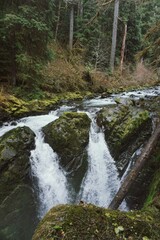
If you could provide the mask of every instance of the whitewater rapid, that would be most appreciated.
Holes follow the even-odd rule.
[[[133,98],[135,99],[152,97],[160,95],[160,86],[142,91],[133,91],[128,93],[114,94],[109,97],[103,99],[99,97],[92,99],[83,101],[80,105],[62,106],[58,109],[47,114],[39,116],[34,116],[23,118],[15,122],[5,123],[0,129],[0,137],[10,130],[19,127],[28,126],[35,134],[35,149],[31,151],[30,164],[31,162],[31,169],[35,191],[38,195],[39,203],[39,209],[38,213],[41,218],[52,207],[64,203],[73,203],[73,199],[71,199],[72,193],[72,187],[68,185],[67,173],[59,166],[59,157],[48,144],[44,142],[44,136],[43,138],[42,128],[49,123],[56,120],[63,112],[70,111],[78,111],[79,108],[86,112],[91,119],[91,123],[89,137],[89,143],[87,148],[88,156],[88,169],[80,187],[80,191],[77,195],[76,202],[80,201],[81,199],[85,202],[94,204],[100,206],[107,207],[118,190],[122,182],[130,170],[134,162],[134,155],[133,157],[133,161],[130,162],[124,174],[120,180],[119,178],[117,169],[114,160],[110,154],[108,147],[106,143],[103,131],[97,125],[94,119],[96,111],[99,111],[103,106],[114,105],[116,104],[115,98]],[[122,209],[127,209],[125,202],[124,201]]]
[[[89,114],[92,121],[91,124],[89,136],[89,143],[87,151],[88,153],[88,161],[89,165],[88,170],[82,184],[80,192],[80,198],[85,202],[94,204],[98,206],[102,206],[104,207],[108,206],[110,202],[119,188],[120,186],[120,181],[118,177],[118,172],[116,168],[115,163],[110,153],[107,145],[105,139],[103,131],[97,125],[93,117]]]

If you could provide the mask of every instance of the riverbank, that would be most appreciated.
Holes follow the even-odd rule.
[[[104,108],[106,104],[106,111],[108,108],[110,115],[108,117],[108,121],[112,115],[113,122],[112,120],[109,126],[112,128],[111,124],[116,122],[117,127],[115,132],[122,135],[117,135],[120,137],[118,141],[119,142],[123,140],[121,137],[125,137],[129,129],[130,134],[132,130],[133,134],[134,133],[136,140],[140,131],[139,124],[143,124],[140,120],[141,118],[145,121],[146,117],[149,117],[150,115],[137,114],[136,108],[138,108],[141,113],[143,108],[146,109],[145,114],[147,110],[151,113],[154,113],[154,117],[158,117],[159,106],[160,96],[160,87],[156,87],[143,91],[134,91],[126,93],[126,92],[121,93],[117,94],[113,94],[105,93],[97,95],[92,98],[93,93],[89,93],[84,92],[83,95],[79,92],[67,94],[58,94],[54,95],[54,98],[49,98],[51,102],[56,99],[53,105],[42,105],[44,111],[49,111],[50,106],[52,110],[56,110],[49,114],[38,116],[33,117],[32,114],[30,117],[16,121],[4,124],[2,128],[2,135],[7,129],[11,131],[6,134],[7,139],[1,137],[2,141],[1,146],[3,147],[1,157],[2,155],[2,164],[5,156],[9,165],[9,170],[13,171],[12,165],[15,166],[15,162],[20,164],[21,160],[22,154],[18,155],[20,150],[19,147],[14,150],[12,148],[14,144],[18,145],[15,141],[15,135],[11,136],[11,133],[15,132],[18,126],[23,126],[25,125],[31,128],[31,130],[35,130],[35,134],[38,134],[36,129],[39,129],[39,134],[41,131],[41,127],[45,125],[49,122],[54,120],[53,129],[55,131],[57,130],[56,134],[56,139],[60,141],[58,143],[62,148],[58,153],[58,150],[53,148],[57,152],[59,157],[61,157],[61,155],[65,150],[61,143],[67,143],[66,147],[66,151],[64,157],[70,158],[68,154],[72,155],[71,154],[72,147],[76,151],[76,143],[80,140],[80,136],[75,133],[80,134],[80,131],[83,130],[82,128],[84,125],[83,121],[80,121],[80,125],[78,119],[74,117],[76,113],[74,111],[83,111],[92,113],[94,116],[94,110],[97,114],[97,110]],[[16,239],[22,239],[25,234],[27,237],[26,239],[29,240],[32,238],[27,235],[33,236],[32,235],[38,221],[37,216],[37,212],[33,212],[40,206],[37,206],[37,201],[33,198],[35,198],[35,191],[34,187],[31,183],[30,177],[27,181],[29,185],[26,185],[26,181],[17,186],[6,199],[1,207],[2,216],[6,216],[0,224],[2,226],[2,230],[0,234],[3,236],[8,236],[11,232],[17,236]],[[34,150],[36,154],[33,155],[35,160],[38,160],[38,163],[44,159],[45,163],[42,161],[42,167],[49,166],[46,169],[46,175],[44,169],[41,168],[42,177],[45,176],[49,176],[50,170],[52,165],[52,161],[47,165],[48,160],[54,160],[52,155],[53,151],[52,152],[48,145],[48,148],[42,137],[41,133],[36,139],[35,143],[36,147]],[[103,149],[106,153],[106,147],[103,134],[99,130],[95,125],[94,128],[90,131],[95,134],[90,134],[91,139],[90,140],[90,150],[95,151],[91,154],[94,164],[98,158],[98,164],[101,160],[105,160],[103,152]],[[153,158],[153,162],[148,166],[147,165],[147,170],[151,178],[148,184],[152,181],[153,175],[157,176],[151,186],[151,190],[147,190],[147,199],[146,203],[148,209],[148,205],[152,204],[154,200],[157,195],[159,186],[159,180],[157,183],[157,179],[159,179],[159,175],[153,173],[156,171],[153,169],[159,169],[159,160],[155,162]],[[96,175],[97,170],[90,176],[92,186],[97,186],[98,183],[100,185],[91,191],[93,193],[95,189],[96,193],[94,196],[98,196],[104,191],[99,191],[105,182],[96,180],[101,179],[100,175],[107,177],[107,171],[105,170],[102,175],[102,170],[106,169],[102,162],[100,165],[102,168],[97,178]],[[42,113],[42,109],[40,103],[41,105],[46,98],[39,100],[32,100],[26,101],[21,99],[19,106],[23,106],[20,104],[27,104],[36,103],[32,105],[25,105],[26,109],[28,108],[28,113],[27,111],[23,114],[28,114],[31,110],[33,114],[37,113],[32,111],[35,109],[38,111],[38,115]],[[120,222],[121,225],[115,226],[115,228],[112,228],[112,223],[114,223],[112,216],[112,211],[111,213],[111,217],[112,218],[108,219],[106,223],[111,232],[110,239],[113,238],[118,239],[119,236],[115,233],[114,229],[119,226],[123,226],[125,230],[124,236],[126,237],[130,235],[127,234],[131,234],[126,228],[129,220],[124,220],[124,222]],[[75,178],[73,182],[78,184],[73,186],[75,187],[80,186],[80,183],[76,183],[75,179],[81,181],[77,169],[77,165],[75,165],[74,161],[77,160],[79,155],[86,156],[81,152],[73,154],[71,161],[71,165],[67,164],[67,168],[71,174],[71,178],[73,173],[72,169],[68,167],[75,167],[76,171]],[[45,206],[46,202],[48,205],[50,202],[47,197],[51,198],[51,204],[48,210],[53,206],[57,206],[57,204],[52,204],[53,199],[51,194],[48,195],[44,194],[43,197],[42,206]],[[140,190],[136,196],[139,201],[141,195],[145,196],[144,195],[144,184],[143,187],[143,194],[141,189],[142,183],[131,190]],[[53,175],[51,171],[51,177],[52,175],[51,181],[47,182],[47,186],[55,182],[56,175],[61,176],[58,171],[60,165],[58,165],[58,169],[54,173]],[[18,109],[21,109],[16,106],[19,104],[15,101],[19,98],[15,98],[10,96],[10,103],[15,104],[15,108],[17,107],[17,110],[15,113],[15,119],[17,115]],[[120,218],[126,219],[127,217],[126,215],[120,212],[118,216],[115,216],[113,211],[113,215],[116,220],[114,221],[119,223]],[[49,192],[52,188],[55,195],[55,189],[59,190],[60,185],[58,180],[58,189],[56,184],[55,188],[49,187],[44,187],[45,193],[49,190]],[[30,211],[31,209],[32,214],[26,210],[20,205],[26,200],[26,208],[27,210],[27,205],[31,206]],[[88,213],[88,206],[85,208],[87,212],[85,217],[91,222],[93,218],[90,219],[90,210]],[[106,206],[107,201],[106,197],[109,191],[109,188],[103,188],[108,190],[105,194],[103,198],[105,202],[103,206]],[[92,202],[92,204],[96,204],[96,200],[95,198],[88,201],[83,198],[79,198],[86,202]],[[62,227],[66,235],[68,236],[68,231],[74,233],[74,231],[70,230],[67,225],[67,229]],[[98,225],[95,224],[96,229],[98,229],[99,233],[97,236],[101,239],[103,239]],[[113,187],[117,186],[115,179],[113,180],[109,177],[112,184],[110,185]],[[15,216],[15,204],[10,204],[13,202],[18,202],[16,208],[19,215]],[[98,219],[104,216],[103,211],[107,214],[107,210],[103,209],[102,212],[99,210],[101,212]],[[153,222],[154,224],[154,216],[146,213],[146,218],[153,218]],[[83,166],[80,170],[81,177],[83,172],[85,176],[85,170]],[[64,111],[73,111],[74,113],[70,113],[67,115],[63,114]],[[145,139],[141,139],[140,146],[147,140],[145,134]],[[4,174],[8,180],[8,176],[12,176],[7,169],[7,174]],[[66,187],[65,190],[62,187],[63,191],[62,197],[65,191],[69,191],[71,189]],[[25,149],[22,143],[20,141],[20,145],[23,150],[23,155]],[[136,227],[131,236],[135,236],[135,233],[138,231]],[[23,136],[19,135],[18,140],[19,141],[23,140]],[[14,215],[15,220],[14,224],[10,222]],[[34,220],[34,224],[30,224],[30,217]],[[90,240],[90,231],[88,232],[84,228],[84,232],[89,235]],[[127,146],[129,145],[128,137],[125,138]],[[149,231],[148,234],[142,237],[147,237],[152,236]],[[27,233],[19,229],[29,229]],[[93,175],[96,182],[94,185],[92,179]],[[69,196],[74,197],[74,193],[70,192]],[[27,137],[25,133],[25,140],[27,144],[28,142]],[[74,208],[76,213],[76,206],[71,206],[72,210]],[[93,207],[93,211],[97,211],[97,208],[98,207]],[[50,129],[46,134],[49,134],[53,131]],[[51,221],[55,222],[54,215]],[[122,121],[125,126],[124,127],[120,124]],[[134,224],[134,219],[133,222],[131,220],[130,225]],[[84,142],[81,143],[85,149],[86,143],[84,147]],[[87,99],[82,101],[85,97],[92,99]],[[114,121],[116,120],[116,116],[120,122]],[[159,204],[156,199],[156,207]],[[132,215],[136,217],[136,211]],[[78,225],[79,226],[84,223],[79,222]],[[48,226],[44,223],[44,229]],[[21,223],[20,218],[23,219],[23,223]],[[89,125],[86,130],[89,132]],[[64,203],[71,203],[66,200]],[[138,133],[134,130],[138,128]],[[145,229],[146,224],[148,225],[148,221],[143,228]],[[55,120],[57,116],[60,119]],[[51,140],[55,138],[55,135],[54,137],[51,137]],[[69,178],[70,185],[72,181]],[[146,196],[143,200],[143,204],[146,198]],[[138,215],[141,215],[141,212],[138,212]],[[53,238],[58,237],[53,235],[52,234]],[[39,128],[40,123],[43,125]],[[10,158],[14,160],[10,162]],[[6,164],[4,169],[6,172]],[[78,113],[78,116],[81,116],[81,114]],[[38,199],[41,199],[38,194]],[[155,228],[156,233],[158,228]],[[128,118],[129,122],[123,120],[127,120]],[[134,155],[132,151],[131,156]],[[160,156],[156,154],[157,158]],[[38,173],[35,175],[39,177]],[[46,236],[43,237],[47,240]],[[140,118],[138,121],[138,115]],[[147,128],[147,132],[150,130]],[[118,137],[115,134],[114,137]],[[114,173],[113,176],[117,176]],[[60,201],[61,204],[64,201]],[[10,207],[8,212],[8,206]],[[19,209],[23,210],[19,212]],[[66,219],[64,224],[66,223],[67,219]],[[62,223],[58,223],[58,226]],[[14,233],[13,233],[12,229],[14,229]],[[71,239],[70,237],[65,239]],[[84,237],[79,239],[85,239]],[[123,115],[122,118],[119,116]],[[79,146],[77,149],[80,150]],[[77,135],[77,140],[75,140]],[[14,140],[12,144],[12,139]],[[28,158],[28,163],[30,162]],[[32,166],[35,164],[33,162]],[[31,173],[35,176],[33,172]],[[141,182],[146,182],[145,180]],[[127,222],[125,226],[125,221]],[[53,234],[58,234],[54,232]],[[89,136],[89,133],[86,134]],[[88,188],[91,189],[91,186]],[[68,214],[68,211],[65,213]],[[149,224],[152,224],[150,221]],[[27,165],[28,167],[31,165]],[[129,201],[131,202],[131,198]],[[159,217],[158,219],[157,221],[159,221]],[[108,224],[108,220],[109,220],[109,224]],[[27,171],[30,172],[31,170]],[[121,237],[121,230],[120,235]],[[114,112],[112,112],[115,111],[115,115]],[[70,118],[67,117],[70,116]],[[73,134],[73,136],[70,135]],[[114,138],[113,141],[114,144]],[[78,164],[79,167],[79,161]],[[103,129],[104,131],[104,126]],[[11,142],[11,147],[10,145]],[[96,154],[95,152],[96,149]],[[103,176],[102,179],[103,181]],[[127,202],[128,204],[128,199]],[[133,209],[135,208],[130,208]],[[48,232],[47,235],[48,237]],[[153,239],[155,238],[150,238]],[[23,199],[24,196],[24,200]]]
[[[147,88],[148,87],[155,86],[159,83],[155,80],[149,84],[143,85],[128,86],[124,85],[118,86],[118,84],[116,88],[112,87],[108,88],[106,84],[106,91],[97,92],[92,89],[86,89],[86,91],[76,91],[60,93],[53,93],[44,91],[41,95],[36,98],[36,95],[32,94],[32,92],[30,93],[28,98],[27,92],[22,96],[11,91],[7,92],[6,90],[1,91],[0,94],[0,124],[5,121],[9,121],[14,120],[19,118],[37,114],[42,114],[55,109],[57,105],[65,103],[70,101],[81,100],[85,98],[88,98],[100,95],[103,97],[109,96],[113,93],[117,93],[126,91],[139,90]]]

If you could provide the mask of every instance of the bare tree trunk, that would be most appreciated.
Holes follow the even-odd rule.
[[[70,23],[69,38],[69,50],[72,50],[73,46],[73,38],[74,24],[74,6],[72,3],[70,11]]]
[[[110,65],[111,71],[114,71],[115,55],[116,50],[117,34],[118,19],[119,13],[119,0],[115,0],[114,13],[113,29],[112,34],[112,41],[111,52],[110,61]]]
[[[57,37],[59,28],[60,20],[60,14],[61,8],[62,0],[59,0],[58,10],[57,21],[55,33],[55,41],[57,41]]]
[[[12,63],[11,72],[12,77],[11,75],[11,82],[12,80],[11,84],[14,86],[16,86],[17,82],[16,77],[16,56],[15,41],[15,33],[14,31],[13,37],[11,49],[11,63],[12,61],[11,65]]]
[[[123,70],[124,55],[126,42],[127,30],[127,24],[125,24],[124,29],[124,33],[122,45],[121,52],[121,58],[120,65],[121,75]]]
[[[97,70],[97,68],[99,60],[99,56],[100,44],[100,38],[99,36],[98,41],[96,52],[95,54],[96,54],[95,68],[95,70]]]
[[[79,0],[78,5],[78,14],[81,18],[83,15],[83,0]]]
[[[116,195],[113,199],[109,206],[110,209],[117,209],[127,194],[132,184],[135,180],[144,165],[151,155],[158,141],[159,139],[160,141],[160,124],[159,124],[150,138],[148,142],[143,150],[142,154],[140,156],[137,160],[134,167],[125,179]]]

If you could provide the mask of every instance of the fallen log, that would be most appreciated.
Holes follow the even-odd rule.
[[[142,169],[147,160],[149,159],[153,151],[156,146],[158,141],[160,138],[160,123],[156,128],[154,132],[147,143],[132,169],[128,175],[124,180],[120,188],[115,196],[111,202],[108,208],[111,209],[117,209],[123,200],[126,196],[132,184],[135,180],[139,173]]]

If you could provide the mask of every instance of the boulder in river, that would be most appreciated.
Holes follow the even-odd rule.
[[[152,121],[149,112],[140,108],[135,107],[134,102],[130,101],[123,100],[123,102],[120,101],[116,107],[107,109],[108,108],[103,108],[98,114],[97,119],[98,125],[104,128],[105,136],[107,143],[108,143],[111,154],[114,158],[119,172],[119,176],[122,177],[124,173],[128,166],[132,167],[141,152],[143,146],[148,140],[151,135],[152,129]],[[150,163],[147,163],[139,174],[136,180],[133,184],[131,189],[128,194],[126,199],[127,203],[131,209],[140,209],[143,205],[148,192],[148,187],[150,183],[153,173],[152,168]]]
[[[152,128],[152,123],[150,115],[148,111],[137,108],[130,102],[128,103],[122,103],[124,104],[119,103],[116,107],[112,108],[104,108],[98,113],[97,118],[97,122],[99,126],[103,127],[105,135],[105,137],[112,155],[116,161],[119,171],[123,173],[127,165],[133,154],[140,146],[144,144],[151,134]]]
[[[87,162],[86,147],[89,141],[90,120],[86,113],[66,112],[61,115],[58,119],[44,127],[43,126],[43,131],[45,135],[45,141],[50,144],[53,149],[58,155],[60,159],[60,164],[74,179],[74,185],[79,185],[87,169]]]
[[[20,127],[13,129],[4,134],[0,139],[0,202],[4,200],[6,196],[7,196],[20,184],[28,180],[29,173],[30,167],[30,163],[29,159],[30,155],[30,151],[34,148],[34,140],[35,134],[27,127]]]
[[[38,226],[32,239],[34,240],[45,239],[45,240],[49,239],[80,240],[121,240],[119,239],[134,240],[138,239],[145,240],[158,240],[160,235],[160,229],[159,225],[160,219],[160,212],[152,207],[152,212],[138,212],[134,211],[130,212],[112,211],[107,209],[85,204],[78,205],[62,205],[51,209],[40,223]]]

